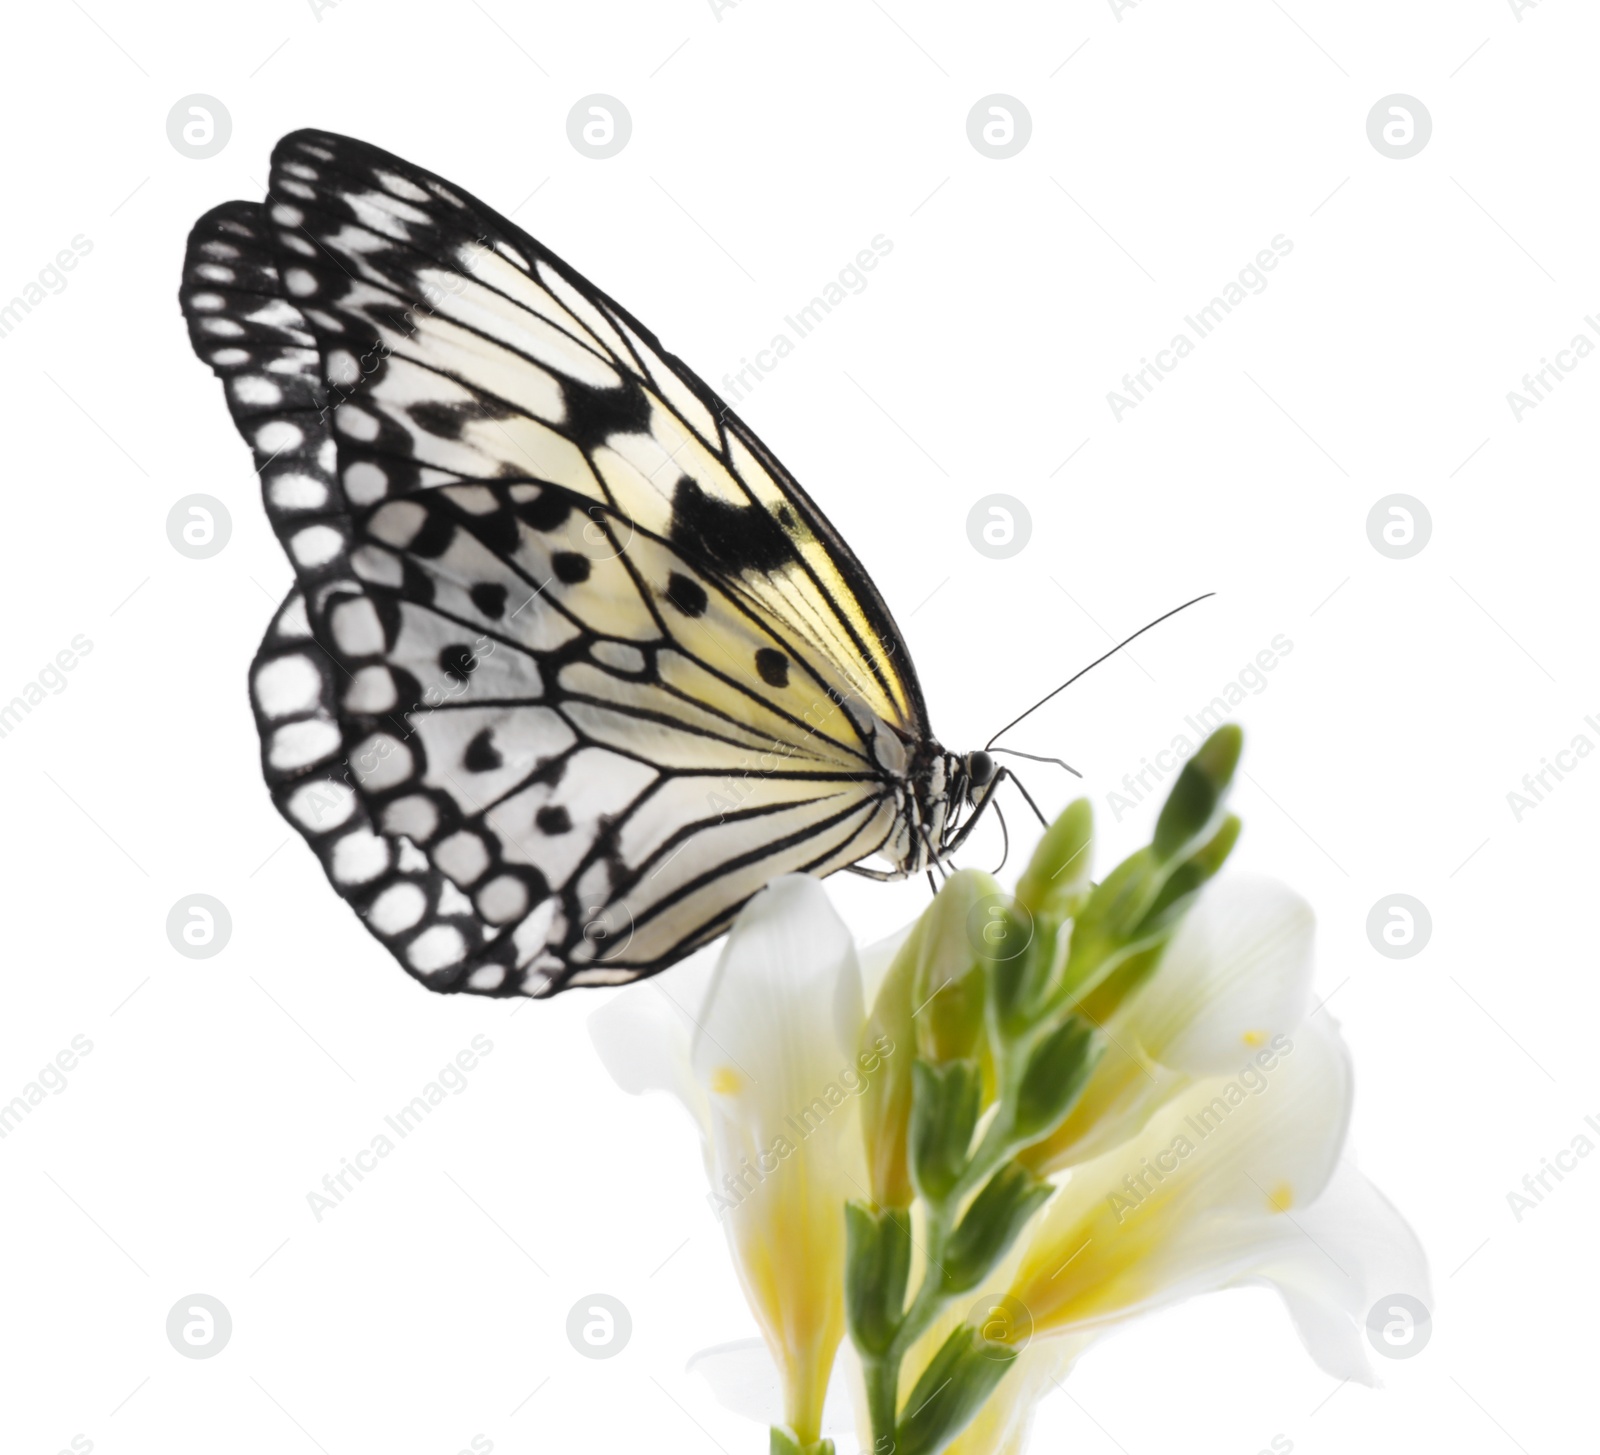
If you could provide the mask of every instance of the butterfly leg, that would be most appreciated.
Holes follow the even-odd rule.
[[[1001,862],[991,874],[997,876],[1004,868],[1009,858],[1009,831],[998,801],[993,808],[1002,830],[1003,840],[1003,852]]]
[[[894,871],[871,869],[858,864],[844,866],[846,871],[872,880],[876,882],[894,882],[904,878],[904,874]]]
[[[1016,775],[1008,770],[1003,770],[998,776],[1002,778],[1009,778],[1015,785],[1035,815],[1047,830],[1050,826],[1048,821]]]

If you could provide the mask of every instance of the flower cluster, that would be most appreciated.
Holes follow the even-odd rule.
[[[1237,728],[1221,728],[1189,759],[1160,815],[1152,841],[1096,884],[1089,877],[1093,826],[1087,801],[1075,802],[1046,833],[1011,895],[977,871],[955,872],[909,932],[863,955],[813,879],[779,879],[744,910],[708,980],[692,964],[674,972],[670,997],[646,986],[620,993],[590,1023],[603,1059],[625,1089],[673,1091],[701,1128],[711,1197],[764,1340],[701,1355],[696,1364],[725,1402],[770,1424],[775,1455],[831,1455],[829,1383],[842,1365],[861,1448],[894,1455],[989,1455],[1023,1448],[1033,1408],[1092,1342],[1118,1323],[1199,1292],[1255,1280],[1277,1286],[1310,1353],[1337,1378],[1370,1379],[1361,1328],[1379,1294],[1428,1295],[1425,1261],[1406,1223],[1341,1156],[1353,1090],[1349,1056],[1329,1015],[1309,1012],[1313,921],[1308,905],[1280,884],[1222,871],[1241,827],[1224,805],[1241,747]],[[762,1403],[776,1365],[777,1409]]]

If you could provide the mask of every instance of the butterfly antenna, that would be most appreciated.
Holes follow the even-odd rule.
[[[1084,776],[1069,764],[1059,758],[1036,755],[1018,750],[1002,749],[991,749],[992,753],[1017,756],[1040,762],[1058,765],[1080,779]]]
[[[1209,591],[1163,614],[1135,632],[1074,675],[996,732],[985,746],[987,752],[998,738],[1043,706],[1089,671],[1114,655],[1149,630],[1182,611],[1216,594]]]

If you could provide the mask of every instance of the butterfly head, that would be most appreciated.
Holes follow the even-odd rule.
[[[961,772],[965,799],[970,806],[977,807],[987,795],[995,780],[998,769],[991,755],[985,751],[979,750],[966,754],[961,761]]]

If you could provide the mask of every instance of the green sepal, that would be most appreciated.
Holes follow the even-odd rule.
[[[913,1093],[910,1127],[910,1155],[913,1181],[920,1196],[930,1202],[941,1203],[956,1186],[967,1165],[969,1148],[979,1112],[981,1076],[976,1061],[962,1060],[935,1067],[918,1058],[913,1067]]]
[[[1241,820],[1230,813],[1223,816],[1214,833],[1169,875],[1144,916],[1137,932],[1143,936],[1171,926],[1185,914],[1194,897],[1207,881],[1217,873],[1235,846],[1242,828]]]
[[[1018,1144],[1031,1142],[1052,1133],[1072,1108],[1104,1050],[1104,1041],[1089,1020],[1073,1015],[1033,1046],[1017,1086],[1010,1132]]]
[[[1089,888],[1093,837],[1093,811],[1088,799],[1082,798],[1071,803],[1046,830],[1016,886],[1015,901],[1030,917],[1060,920],[1070,917],[1076,901]]]
[[[971,1421],[1015,1360],[1018,1351],[1005,1345],[989,1342],[966,1324],[955,1329],[929,1363],[905,1402],[906,1415],[897,1423],[893,1455],[938,1455]]]
[[[1100,1025],[1149,977],[1161,960],[1168,942],[1205,884],[1216,874],[1236,844],[1242,824],[1232,814],[1222,818],[1214,835],[1189,858],[1173,867],[1136,925],[1127,930],[1127,941],[1100,965],[1093,988],[1080,995],[1074,1003],[1078,1013]]]
[[[831,1438],[820,1438],[813,1442],[802,1444],[788,1427],[774,1425],[770,1430],[769,1455],[835,1455],[835,1444]]]
[[[1147,847],[1135,852],[1114,868],[1094,890],[1074,923],[1068,959],[1061,990],[1070,994],[1078,993],[1125,943],[1148,908],[1160,885],[1152,851]]]
[[[1118,955],[1114,968],[1099,981],[1094,988],[1074,1002],[1075,1012],[1090,1023],[1103,1025],[1132,992],[1146,981],[1160,963],[1166,949],[1168,936],[1158,936],[1152,942]]]
[[[1042,918],[1027,923],[1019,915],[1017,923],[1026,923],[1031,936],[1025,947],[1011,958],[995,961],[989,968],[989,985],[993,1003],[995,1032],[1002,1045],[1024,1036],[1034,1025],[1048,993],[1057,965],[1058,951],[1062,949],[1059,923]]]
[[[908,1209],[874,1209],[862,1201],[849,1201],[846,1206],[847,1244],[845,1290],[847,1319],[852,1343],[863,1356],[879,1356],[887,1351],[901,1325],[911,1257],[910,1216]]]
[[[1015,1162],[1005,1164],[992,1176],[969,1206],[952,1234],[942,1259],[942,1287],[952,1295],[976,1288],[1000,1261],[1037,1210],[1053,1195],[1054,1187]]]
[[[1230,786],[1242,749],[1242,730],[1235,724],[1227,724],[1213,732],[1185,764],[1159,815],[1151,846],[1156,859],[1163,862],[1176,857],[1200,835],[1206,834]]]

